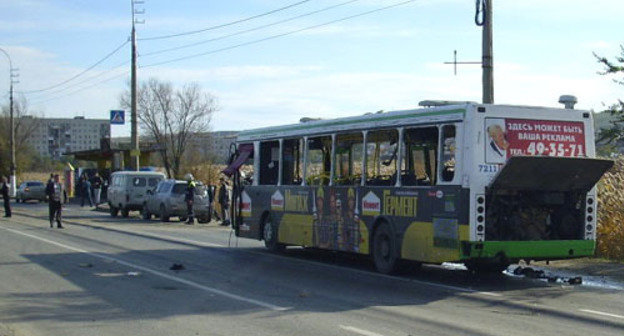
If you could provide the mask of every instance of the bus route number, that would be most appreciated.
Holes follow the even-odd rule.
[[[479,172],[482,173],[494,173],[498,172],[499,169],[498,165],[488,164],[479,164]]]

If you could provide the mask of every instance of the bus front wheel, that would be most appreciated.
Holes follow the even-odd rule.
[[[270,250],[275,252],[279,252],[284,250],[285,246],[278,242],[278,232],[277,225],[273,223],[270,215],[267,215],[264,220],[262,225],[263,239],[266,247]]]
[[[399,258],[398,258],[395,239],[390,226],[386,223],[381,223],[375,231],[373,239],[373,246],[372,251],[375,268],[381,273],[387,274],[394,272]]]

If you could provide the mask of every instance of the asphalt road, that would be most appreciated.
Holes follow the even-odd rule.
[[[136,214],[130,219],[116,218],[75,206],[68,206],[65,212],[65,229],[48,228],[46,204],[14,204],[14,217],[0,220],[0,335],[244,335],[297,336],[340,335],[351,336],[484,335],[624,335],[624,291],[622,287],[574,286],[503,275],[476,276],[462,270],[439,267],[425,267],[418,271],[398,276],[376,274],[367,258],[344,254],[314,251],[292,248],[281,254],[268,253],[259,241],[232,238],[228,229],[215,224],[187,226],[176,222],[141,221]],[[183,270],[170,270],[174,264],[183,265]]]

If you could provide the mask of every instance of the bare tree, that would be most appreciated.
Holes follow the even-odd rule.
[[[27,100],[24,96],[19,96],[14,102],[13,110],[14,120],[15,142],[15,149],[17,164],[18,168],[23,168],[24,164],[29,159],[33,152],[31,147],[28,143],[28,139],[34,134],[40,125],[41,121],[37,113],[30,110]],[[8,137],[0,137],[0,159],[3,163],[2,170],[8,172],[9,152],[9,141]],[[2,106],[2,113],[0,117],[0,134],[9,134],[10,126],[10,108],[9,104]],[[6,162],[6,167],[3,166]]]
[[[203,91],[198,84],[194,83],[189,84],[176,91],[170,82],[165,82],[152,78],[145,83],[141,84],[137,92],[137,110],[141,130],[162,147],[160,153],[165,170],[170,177],[179,177],[182,171],[182,159],[185,153],[189,148],[189,142],[194,135],[210,131],[210,125],[213,113],[218,109],[215,97]],[[128,89],[120,98],[121,104],[126,109],[130,109],[130,93]]]

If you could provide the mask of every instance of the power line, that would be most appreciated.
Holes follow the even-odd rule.
[[[270,15],[302,4],[313,0],[304,0],[286,6],[263,13],[242,19],[238,20],[201,29],[197,30],[179,33],[175,34],[165,35],[152,37],[140,38],[138,40],[142,41],[164,39],[182,36],[196,34],[207,31],[221,28],[226,27],[248,21],[269,15]]]
[[[35,101],[31,103],[34,105],[37,104],[41,104],[50,101],[62,98],[73,95],[77,93],[79,93],[85,90],[105,83],[121,77],[127,75],[127,74],[124,70],[124,72],[111,77],[101,81],[95,83],[81,88],[77,90],[58,96],[53,97],[39,101]]]
[[[54,95],[73,88],[85,83],[86,83],[103,76],[113,71],[117,70],[123,66],[128,64],[131,60],[127,60],[113,67],[98,74],[88,77],[81,81],[73,83],[70,85],[51,92],[44,93],[43,95]],[[36,99],[40,98],[43,96],[41,96],[33,98]]]
[[[200,41],[175,47],[158,50],[139,55],[142,57],[150,56],[172,51],[183,49],[200,45],[221,40],[235,36],[259,30],[305,17],[313,15],[355,2],[362,0],[351,0],[338,4],[334,5],[310,12],[282,20],[248,29],[218,37]]]
[[[87,72],[91,70],[109,58],[117,52],[126,45],[130,41],[126,41],[124,42],[104,57],[86,69],[72,77],[59,83],[53,85],[42,89],[22,91],[20,92],[26,94],[47,91],[63,85],[79,77]]]
[[[231,46],[191,55],[141,66],[142,68],[151,67],[172,63],[184,60],[216,53],[234,49],[241,47],[255,44],[278,38],[313,29],[344,21],[363,16],[389,9],[417,1],[415,0],[408,0],[402,2],[372,10],[349,16],[319,24],[271,36],[264,38],[251,41]]]

